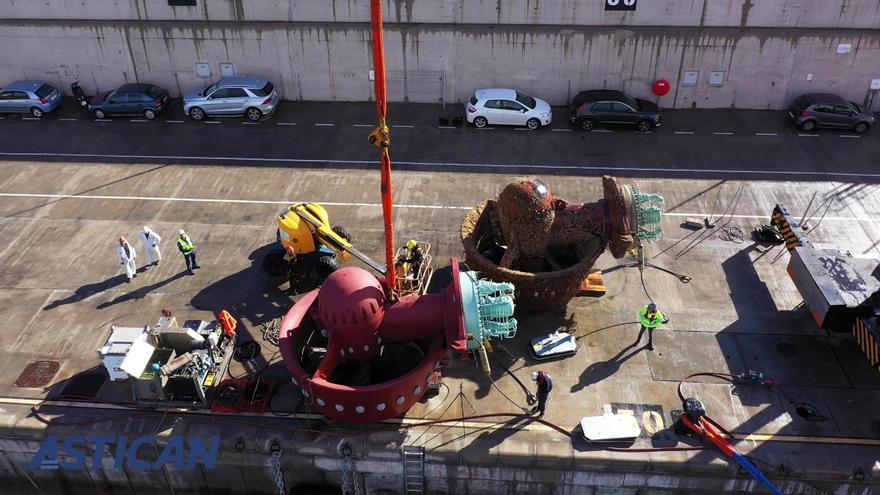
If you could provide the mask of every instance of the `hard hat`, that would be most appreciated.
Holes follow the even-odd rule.
[[[184,229],[180,229],[179,231],[179,235],[185,235],[185,233]]]
[[[150,232],[150,228],[147,226],[143,226],[143,232],[147,233]]]
[[[655,303],[650,303],[648,306],[648,311],[650,311],[652,312],[657,310],[657,307]]]
[[[533,381],[537,381],[539,375],[538,372],[532,372],[531,374],[531,378]]]
[[[414,248],[418,247],[418,243],[414,240],[410,239],[412,240],[407,241],[407,245],[406,243],[407,248],[412,249],[416,249]]]

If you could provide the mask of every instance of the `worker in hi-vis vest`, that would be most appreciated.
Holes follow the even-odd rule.
[[[641,308],[639,315],[639,319],[641,327],[637,340],[630,347],[634,347],[639,344],[645,331],[648,330],[648,343],[646,347],[649,351],[653,351],[653,331],[669,321],[668,317],[658,309],[656,304],[653,302]]]
[[[197,264],[195,245],[183,229],[180,229],[177,244],[178,248],[185,258],[186,266],[189,274],[192,275],[194,269],[197,269],[201,267]]]

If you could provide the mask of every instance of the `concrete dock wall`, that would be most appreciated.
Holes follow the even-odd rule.
[[[459,428],[440,428],[424,435],[422,431],[316,431],[320,426],[271,418],[263,427],[258,418],[164,416],[165,427],[157,427],[158,415],[134,415],[113,420],[64,426],[50,424],[71,417],[56,408],[44,430],[34,418],[9,414],[7,425],[0,437],[0,480],[5,495],[32,494],[151,494],[155,493],[278,494],[270,460],[273,450],[281,449],[280,464],[287,493],[338,493],[344,482],[350,485],[353,474],[362,494],[374,495],[403,493],[402,444],[427,444],[425,469],[426,493],[435,495],[500,494],[510,495],[671,494],[714,495],[729,493],[764,493],[763,488],[712,450],[702,453],[682,452],[675,462],[659,462],[649,454],[617,454],[603,450],[573,448],[571,442],[549,434],[477,430],[462,438]],[[153,463],[171,435],[183,436],[188,444],[192,438],[220,435],[222,440],[214,468],[197,463],[194,469],[175,469],[170,463],[159,469],[143,471],[131,468],[130,457],[122,467],[114,466],[114,446],[105,447],[98,470],[93,468],[94,450],[78,449],[85,452],[85,469],[28,469],[45,436],[51,434],[61,441],[70,435],[157,436],[156,445],[141,446],[136,458]],[[785,493],[852,495],[868,495],[877,488],[873,473],[867,476],[875,481],[854,481],[820,473],[781,473],[765,468],[766,472]],[[353,464],[347,464],[339,451],[340,441],[350,446]],[[59,462],[72,459],[59,454]]]
[[[830,31],[767,30],[643,28],[638,29],[529,27],[413,26],[389,25],[386,36],[391,101],[462,103],[477,87],[516,87],[561,106],[583,88],[621,88],[638,97],[650,98],[666,108],[783,108],[795,94],[810,91],[832,91],[872,107],[876,91],[869,90],[871,79],[880,78],[880,32],[856,31],[837,33]],[[248,27],[230,23],[171,23],[168,27],[150,22],[39,22],[6,22],[0,34],[0,42],[5,49],[0,65],[2,79],[39,78],[64,88],[77,77],[89,94],[113,89],[123,82],[150,82],[167,88],[175,95],[219,77],[221,63],[232,63],[237,73],[267,75],[287,100],[365,101],[371,98],[369,31],[365,25],[335,24],[331,25],[263,23]],[[672,82],[672,91],[661,98],[651,95],[651,82],[663,78]],[[211,77],[201,79],[195,73],[195,63],[210,63]],[[690,87],[680,83],[685,71],[697,71],[697,83]],[[708,80],[712,71],[724,72],[722,85],[712,86]],[[851,53],[837,54],[837,48],[841,43],[853,46]]]
[[[385,2],[390,101],[462,103],[480,86],[516,87],[560,105],[582,88],[620,88],[669,108],[729,108],[773,109],[785,107],[793,95],[808,91],[832,91],[873,108],[877,90],[870,90],[871,80],[880,79],[880,3],[867,0],[771,0],[758,2],[735,0],[684,0],[642,1],[634,13],[604,11],[600,1],[592,3],[573,0],[441,0],[430,2],[401,0]],[[220,77],[222,64],[232,64],[235,73],[267,75],[287,100],[366,101],[372,94],[368,0],[305,1],[239,0],[198,1],[196,7],[171,7],[161,0],[118,0],[82,3],[69,0],[50,0],[38,3],[12,0],[0,3],[0,82],[23,78],[41,78],[63,88],[78,77],[88,93],[111,90],[123,82],[153,82],[177,94]],[[672,91],[664,97],[652,96],[651,83],[659,78],[671,81]],[[196,76],[196,64],[209,64],[210,77]],[[691,86],[685,84],[686,75],[697,77]]]
[[[873,0],[639,0],[635,11],[605,11],[603,0],[383,0],[384,19],[390,23],[536,25],[559,26],[633,26],[814,28],[869,29],[880,28],[880,6]],[[195,21],[363,23],[369,22],[369,0],[196,0],[196,6],[169,6],[167,0],[103,0],[99,2],[85,2],[74,0],[45,0],[38,2],[23,0],[9,0],[0,4],[0,19]]]

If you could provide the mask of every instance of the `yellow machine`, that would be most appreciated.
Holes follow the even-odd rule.
[[[350,242],[351,234],[347,229],[341,226],[330,227],[328,214],[323,207],[315,203],[306,203],[289,206],[276,217],[278,228],[278,240],[282,248],[286,252],[287,247],[292,247],[297,256],[319,251],[322,246],[329,248],[344,262],[349,261],[351,256],[347,250],[352,247]]]
[[[328,212],[320,205],[315,203],[302,203],[286,207],[276,216],[278,249],[268,254],[263,262],[263,268],[271,275],[278,276],[287,273],[292,285],[309,277],[323,280],[339,267],[339,261],[347,262],[354,256],[381,274],[385,274],[385,267],[356,249],[351,243],[352,235],[345,227],[339,226],[330,227]]]

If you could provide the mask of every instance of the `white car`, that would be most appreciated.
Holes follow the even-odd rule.
[[[478,128],[483,128],[490,124],[513,125],[525,126],[531,129],[536,129],[543,125],[550,125],[552,120],[552,111],[550,106],[546,101],[532,97],[513,89],[481,89],[476,91],[474,95],[465,105],[467,122],[474,124]]]

